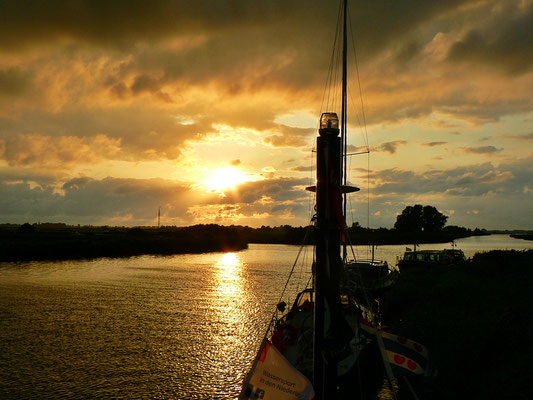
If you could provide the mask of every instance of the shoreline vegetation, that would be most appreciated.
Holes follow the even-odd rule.
[[[403,273],[382,302],[383,321],[395,332],[427,346],[438,372],[436,376],[425,380],[411,380],[420,398],[443,399],[514,399],[525,398],[530,389],[530,361],[528,355],[533,353],[532,343],[527,339],[533,335],[533,325],[527,316],[531,315],[530,306],[530,293],[533,282],[533,250],[495,250],[483,253],[478,253],[466,264],[458,266],[437,266],[408,270]],[[408,391],[399,380],[400,391]]]
[[[134,228],[99,226],[70,226],[63,224],[45,224],[33,225],[25,224],[17,227],[0,225],[0,261],[60,260],[77,259],[90,259],[102,257],[126,257],[144,255],[167,255],[193,253],[236,251],[247,248],[247,243],[230,228],[216,225],[201,225],[181,228],[165,227],[159,229],[155,228]]]
[[[249,243],[302,245],[305,239],[305,244],[314,244],[310,236],[306,239],[307,227],[294,227],[287,225],[276,227],[264,226],[257,228],[236,225],[226,226],[212,224],[183,227],[168,226],[156,227],[124,227],[67,225],[63,223],[41,223],[31,225],[27,223],[22,225],[14,224],[0,224],[0,261],[60,260],[71,259],[88,259],[102,257],[125,257],[143,255],[164,255],[228,251],[235,251],[246,249]],[[456,239],[476,235],[488,235],[488,231],[477,229],[473,230],[454,226],[447,226],[437,232],[403,232],[396,229],[380,228],[376,229],[364,228],[355,223],[347,230],[353,245],[367,245],[440,243],[451,242]]]
[[[533,240],[533,234],[511,234],[510,236],[517,239],[529,240]]]

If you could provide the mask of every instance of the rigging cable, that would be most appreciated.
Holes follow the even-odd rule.
[[[367,228],[370,228],[370,149],[369,144],[365,110],[360,79],[359,69],[358,65],[357,54],[355,47],[355,42],[353,30],[350,23],[350,32],[352,41],[352,45],[356,70],[360,99],[363,122],[364,136],[365,144],[367,151]]]

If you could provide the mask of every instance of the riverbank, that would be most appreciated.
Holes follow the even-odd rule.
[[[511,234],[510,236],[517,239],[530,240],[532,240],[533,242],[533,234]]]
[[[89,259],[101,257],[125,257],[148,254],[161,255],[211,252],[220,251],[237,251],[247,248],[247,243],[229,228],[215,225],[205,225],[182,228],[168,229],[115,228],[103,227],[67,227],[63,228],[56,226],[52,229],[45,227],[38,229],[0,230],[0,261],[58,260],[75,259]]]
[[[160,228],[148,227],[73,226],[60,223],[47,223],[43,224],[6,224],[0,225],[0,261],[54,260],[59,259],[82,259],[102,257],[125,257],[146,254],[162,255],[224,251],[236,251],[246,248],[248,244],[268,244],[313,245],[314,239],[309,227],[294,227],[287,225],[275,227],[263,226],[259,228],[253,228],[246,226],[222,226],[213,224],[185,227],[165,226]],[[460,238],[483,235],[487,232],[457,227],[446,227],[440,232],[400,232],[393,229],[350,227],[348,231],[351,244],[356,245],[374,244],[379,245],[441,243],[448,243]]]
[[[445,266],[408,271],[402,274],[397,284],[388,294],[383,307],[384,321],[396,332],[426,345],[431,352],[438,371],[437,377],[425,382],[414,382],[421,398],[443,399],[510,398],[525,398],[529,390],[529,355],[533,354],[533,346],[528,339],[533,333],[529,309],[530,293],[533,282],[533,250],[523,251],[492,251],[475,255],[470,263],[464,266],[449,267]]]

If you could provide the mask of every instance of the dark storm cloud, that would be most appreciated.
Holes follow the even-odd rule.
[[[126,215],[131,214],[140,219],[148,218],[154,215],[156,206],[163,205],[167,208],[169,204],[183,214],[186,209],[178,199],[186,194],[189,190],[189,185],[178,182],[160,179],[130,179],[108,178],[97,180],[89,178],[75,178],[62,185],[65,192],[63,210],[68,215],[92,215],[106,217],[117,215]]]
[[[0,46],[12,50],[53,43],[60,44],[66,40],[106,47],[113,46],[138,53],[138,59],[133,63],[143,68],[164,70],[164,76],[156,78],[142,75],[132,89],[132,93],[147,87],[154,91],[161,82],[185,80],[192,83],[217,77],[227,79],[234,78],[232,90],[236,91],[269,85],[289,85],[295,87],[307,87],[323,81],[322,71],[327,67],[328,57],[315,57],[321,49],[330,48],[333,37],[332,27],[337,15],[337,4],[314,0],[251,2],[246,0],[190,1],[163,0],[150,2],[132,1],[51,1],[18,2],[2,1],[0,11]],[[358,45],[366,60],[398,42],[402,49],[400,58],[410,57],[422,48],[422,43],[411,40],[409,45],[401,44],[401,39],[422,24],[462,5],[464,1],[427,1],[392,2],[383,0],[369,3],[363,2],[354,3],[350,15],[356,36],[365,37]],[[167,50],[137,45],[180,38],[186,42],[199,40],[199,44]],[[117,82],[113,92],[124,94],[124,82]],[[243,72],[247,72],[245,81],[254,82],[243,82]]]
[[[466,153],[477,154],[493,154],[499,152],[500,152],[504,149],[502,148],[499,149],[494,146],[480,146],[476,147],[470,147],[461,149]]]
[[[0,180],[0,193],[3,193],[0,197],[0,218],[4,219],[8,218],[12,220],[18,217],[23,217],[34,221],[44,217],[52,217],[63,211],[59,205],[63,202],[62,196],[54,192],[53,187],[49,186],[41,187],[31,187],[29,183],[5,183]]]
[[[533,132],[532,132],[528,134],[518,135],[508,135],[507,137],[518,140],[522,140],[527,141],[533,140]]]
[[[168,37],[171,34],[202,30],[230,29],[235,25],[235,21],[252,24],[259,22],[259,17],[268,9],[269,5],[254,4],[244,1],[181,1],[159,0],[147,2],[141,1],[117,0],[112,1],[94,0],[69,1],[57,0],[16,1],[2,0],[0,4],[1,18],[0,31],[1,45],[10,49],[42,42],[59,40],[64,38],[107,45],[113,44],[128,45],[137,41]]]
[[[496,166],[491,163],[472,165],[445,170],[434,170],[418,173],[411,171],[392,169],[373,172],[370,178],[376,185],[374,193],[387,196],[396,194],[405,195],[436,194],[459,196],[475,196],[486,195],[490,193],[499,193],[504,197],[508,194],[517,194],[522,193],[529,188],[533,187],[533,158],[519,159],[512,163],[503,164]]]
[[[465,226],[493,228],[499,226],[507,226],[519,229],[527,229],[528,220],[523,218],[533,212],[533,155],[497,165],[490,163],[472,165],[444,170],[437,170],[420,173],[398,170],[384,170],[373,173],[373,179],[379,182],[374,192],[379,194],[374,209],[379,209],[389,213],[389,218],[400,212],[407,205],[412,204],[429,195],[433,204],[437,205],[440,211],[450,210],[451,216],[449,223]]]
[[[302,172],[314,171],[315,167],[311,165],[306,166],[300,165],[298,166],[296,166],[290,169],[293,171]]]
[[[74,221],[97,220],[102,221],[108,218],[132,216],[138,220],[149,219],[154,216],[158,205],[164,205],[167,209],[171,208],[174,213],[184,214],[190,202],[185,201],[183,205],[178,199],[182,197],[186,200],[186,195],[189,190],[188,185],[177,182],[160,179],[127,179],[109,178],[98,180],[86,177],[70,179],[62,187],[64,193],[56,192],[52,186],[36,187],[32,188],[28,183],[17,183],[13,184],[0,182],[0,191],[4,194],[0,199],[0,215],[23,216],[39,219],[48,218],[55,221],[63,219]]]
[[[31,83],[31,75],[27,72],[19,68],[12,67],[10,68],[0,69],[0,97],[5,96],[16,96],[23,93],[30,87]]]
[[[397,141],[395,141],[387,142],[383,143],[372,150],[380,152],[387,152],[391,154],[394,154],[399,146],[407,145],[407,141],[401,140]]]
[[[162,85],[158,78],[146,74],[141,74],[136,77],[134,82],[130,88],[132,93],[135,95],[146,92],[152,93],[164,101],[169,103],[173,102],[173,101],[169,94],[162,91]],[[118,95],[123,94],[121,86],[117,90],[119,91]]]
[[[290,18],[294,31],[302,29],[302,25],[307,29],[320,28],[326,20],[335,21],[337,14],[337,4],[315,0],[304,0],[251,2],[246,0],[188,1],[157,0],[148,2],[124,0],[107,1],[101,0],[83,0],[75,1],[53,0],[17,1],[1,0],[0,5],[1,16],[0,32],[1,44],[5,47],[15,48],[23,45],[66,38],[105,44],[114,43],[126,43],[157,38],[164,38],[177,33],[203,32],[237,30],[245,26],[254,27],[284,23]],[[374,42],[381,46],[421,23],[464,4],[465,0],[431,1],[427,0],[397,1],[378,0],[371,2],[358,2],[353,5],[350,15],[354,25],[363,33],[375,33]],[[378,31],[381,39],[377,42]]]
[[[95,56],[102,56],[102,48],[115,47],[123,50],[109,53],[111,57],[123,58],[122,65],[108,69],[108,78],[99,83],[115,98],[125,101],[147,94],[164,103],[180,105],[186,100],[192,114],[210,110],[211,122],[250,127],[260,130],[271,129],[278,110],[272,101],[268,109],[252,104],[256,110],[218,109],[216,104],[189,105],[190,100],[182,98],[183,90],[191,86],[204,87],[213,83],[224,100],[239,94],[251,94],[263,89],[291,92],[300,89],[314,88],[323,83],[329,57],[316,57],[322,50],[330,48],[333,36],[332,26],[337,14],[337,5],[317,0],[253,2],[241,0],[187,2],[164,0],[151,2],[119,1],[56,1],[16,2],[2,1],[0,8],[0,47],[15,49],[51,45],[57,50],[66,45],[64,53],[76,58],[80,47],[88,42]],[[367,61],[389,49],[398,54],[398,60],[412,59],[435,35],[419,35],[419,28],[460,11],[466,1],[426,1],[392,2],[383,0],[374,2],[357,2],[351,6],[350,16],[355,32],[358,50],[367,54],[361,58]],[[394,121],[427,115],[435,109],[431,104],[396,104],[375,114],[378,119]],[[305,145],[293,132],[279,131],[264,139],[273,146],[290,147]],[[459,114],[465,111],[452,98],[436,101],[451,112]],[[496,102],[487,113],[493,118],[493,112],[505,113],[507,109]],[[211,126],[206,122],[198,131],[205,135]],[[73,48],[64,44],[65,40],[78,43]],[[319,101],[313,93],[306,101]],[[364,37],[365,41],[358,41],[356,37]],[[471,0],[474,8],[479,3]]]
[[[52,185],[56,183],[58,179],[65,177],[63,173],[55,171],[55,173],[45,169],[33,170],[35,169],[0,167],[0,182],[33,182],[43,187]]]
[[[438,142],[439,141],[435,142],[423,143],[420,145],[428,147],[433,147],[443,145],[448,143],[446,142]]]
[[[491,66],[495,66],[515,76],[533,70],[533,3],[508,1],[502,3],[500,10],[495,12],[489,23],[477,29],[471,30],[459,41],[454,44],[449,53],[449,59],[458,62],[468,62]]]

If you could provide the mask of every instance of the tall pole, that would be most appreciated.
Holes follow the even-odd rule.
[[[342,101],[341,124],[341,169],[343,176],[342,182],[345,187],[347,184],[347,0],[344,0],[343,21],[343,50],[342,57],[343,61],[342,79]],[[343,195],[343,212],[344,220],[346,220],[347,202],[347,195],[345,191]],[[346,240],[344,240],[342,257],[344,261],[346,261],[347,255],[347,251]]]
[[[342,314],[338,290],[340,278],[339,272],[341,236],[341,228],[339,222],[339,216],[342,200],[340,187],[342,179],[341,167],[341,142],[338,128],[326,126],[319,129],[320,135],[317,139],[317,176],[316,199],[317,214],[315,250],[316,254],[315,275],[315,309],[314,320],[313,385],[315,392],[316,400],[326,400],[335,398],[337,371],[337,362],[328,355],[325,342],[326,332],[331,335],[340,325],[338,315]],[[330,316],[328,324],[325,318],[326,308]],[[337,115],[333,114],[337,120]]]
[[[158,224],[157,226],[159,230],[160,227],[160,214],[161,208],[159,205],[158,212]]]

